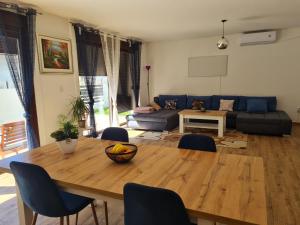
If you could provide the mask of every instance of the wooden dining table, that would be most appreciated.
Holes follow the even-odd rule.
[[[58,186],[67,191],[89,197],[104,200],[108,202],[116,200],[123,204],[123,188],[126,183],[131,182],[173,190],[182,198],[188,213],[192,220],[197,220],[199,224],[205,224],[200,221],[211,221],[231,225],[267,225],[267,219],[263,160],[259,157],[188,150],[162,146],[158,144],[137,144],[138,151],[135,157],[127,164],[118,164],[110,160],[103,149],[116,142],[87,138],[80,138],[75,153],[63,155],[55,143],[50,144],[0,161],[0,172],[12,173],[9,166],[11,161],[17,161],[37,164],[46,170]],[[29,225],[32,217],[32,211],[23,203],[17,190],[20,225]]]

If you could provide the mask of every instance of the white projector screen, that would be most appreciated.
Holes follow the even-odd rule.
[[[228,55],[219,55],[215,56],[208,56],[190,57],[188,60],[188,75],[189,77],[210,76],[223,76],[227,75]]]

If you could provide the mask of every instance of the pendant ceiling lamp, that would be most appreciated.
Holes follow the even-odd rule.
[[[223,25],[223,32],[222,37],[217,43],[217,45],[218,49],[222,50],[227,48],[229,44],[228,40],[225,38],[224,33],[224,23],[228,21],[227,20],[223,20],[221,21]]]

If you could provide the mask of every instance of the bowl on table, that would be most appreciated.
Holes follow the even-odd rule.
[[[114,144],[116,145],[111,145],[105,148],[105,152],[109,158],[117,163],[124,163],[128,162],[136,155],[137,151],[137,146],[133,144]],[[117,148],[119,145],[119,151],[118,148]]]

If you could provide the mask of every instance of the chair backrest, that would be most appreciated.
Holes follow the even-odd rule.
[[[133,183],[129,183],[124,186],[124,204],[125,210],[124,214],[125,220],[125,225],[190,225],[189,217],[188,216],[184,205],[180,197],[174,192],[170,190],[158,188],[150,187]]]
[[[10,165],[11,170],[14,176],[20,192],[22,199],[26,205],[36,212],[42,215],[52,217],[59,217],[65,215],[66,209],[62,198],[58,189],[56,185],[45,170],[41,167],[36,165],[25,163],[12,161]]]
[[[214,139],[210,137],[205,135],[193,134],[186,134],[188,135],[183,135],[179,142],[178,147],[179,148],[183,148],[187,149],[198,150],[207,151],[216,152],[216,145]]]
[[[18,149],[16,148],[24,149],[27,147],[27,143],[25,125],[25,121],[17,121],[19,122],[14,122],[3,124],[2,123],[1,130],[1,149],[4,150],[9,150]]]
[[[129,142],[129,138],[127,130],[123,128],[115,127],[108,127],[110,128],[106,128],[103,132],[101,138],[103,140],[121,141],[122,142]]]

